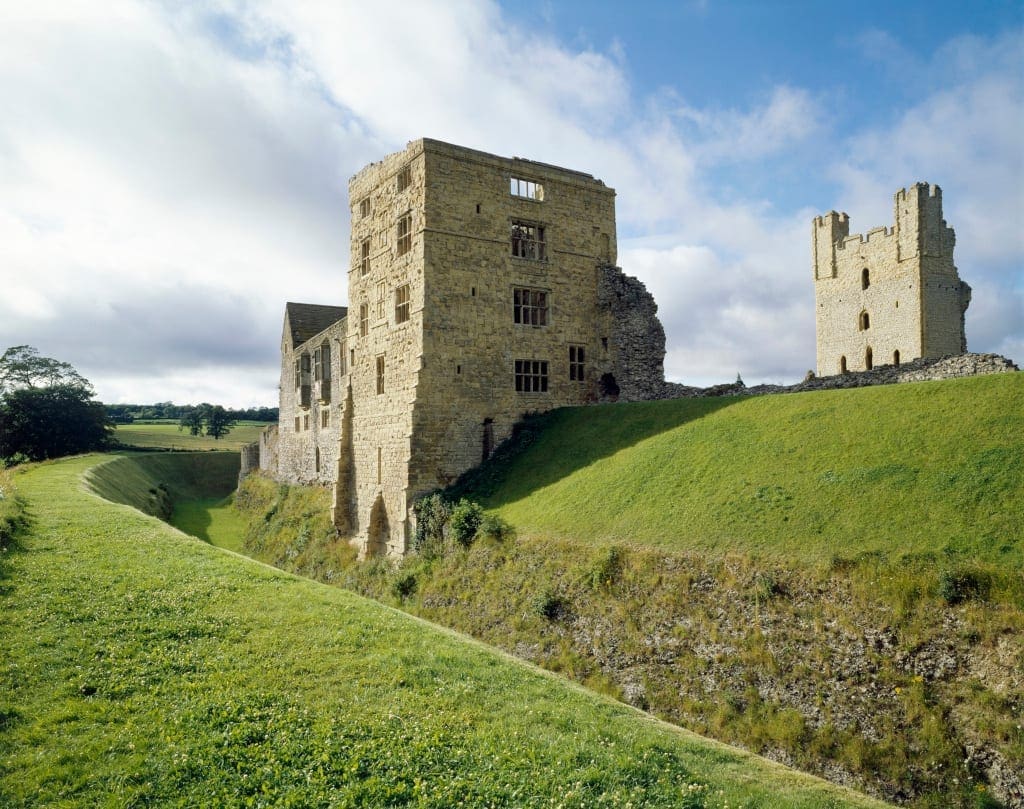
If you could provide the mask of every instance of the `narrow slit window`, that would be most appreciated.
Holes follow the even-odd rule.
[[[384,393],[385,377],[385,360],[384,355],[378,355],[376,359],[376,392],[379,396]]]
[[[370,258],[371,240],[368,238],[362,240],[361,245],[360,270],[362,276],[366,276],[370,271]]]
[[[870,286],[870,273],[868,268],[863,268],[861,276],[862,290],[867,290]]]

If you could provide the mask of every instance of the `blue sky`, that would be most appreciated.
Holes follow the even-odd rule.
[[[281,319],[285,300],[345,304],[348,251],[347,179],[364,165],[422,135],[589,171],[618,190],[619,263],[654,292],[668,337],[667,376],[686,383],[797,381],[814,363],[813,295],[809,252],[810,218],[832,208],[849,212],[854,233],[891,222],[893,193],[914,181],[930,181],[943,187],[946,220],[957,232],[956,264],[975,292],[967,317],[968,347],[1024,357],[1024,4],[916,2],[851,4],[732,2],[645,3],[452,0],[445,2],[314,3],[273,0],[212,0],[190,3],[113,0],[106,2],[0,2],[0,346],[28,343],[81,369],[106,401],[214,401],[232,405],[276,403]]]

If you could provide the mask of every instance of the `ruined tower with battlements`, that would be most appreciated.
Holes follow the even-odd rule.
[[[425,138],[364,168],[350,180],[351,233],[347,307],[287,303],[283,331],[279,422],[260,437],[259,464],[264,471],[285,482],[330,484],[334,493],[334,525],[367,555],[403,555],[409,549],[414,527],[413,500],[444,485],[486,458],[526,413],[591,402],[658,398],[663,393],[665,339],[653,299],[640,282],[616,268],[615,191],[588,174],[520,158],[506,158]]]
[[[894,194],[894,226],[874,228],[863,235],[849,235],[849,216],[833,211],[814,219],[812,227],[812,249],[815,289],[818,376],[826,376],[922,358],[965,353],[964,315],[971,298],[971,287],[961,280],[953,262],[954,232],[943,219],[941,188],[921,182]]]

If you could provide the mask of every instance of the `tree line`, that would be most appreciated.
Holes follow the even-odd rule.
[[[133,423],[135,421],[158,420],[172,420],[179,421],[197,408],[218,407],[205,403],[198,405],[177,405],[171,402],[161,402],[153,404],[109,404],[105,405],[108,416],[117,424]],[[223,408],[230,419],[240,421],[276,422],[278,418],[278,407],[252,407],[243,409]]]
[[[277,408],[230,409],[206,403],[198,405],[175,405],[169,402],[152,405],[105,405],[96,399],[92,384],[68,363],[42,356],[31,345],[9,347],[0,357],[0,465],[9,465],[113,448],[117,443],[114,433],[116,423],[129,423],[137,419],[172,419],[193,435],[205,434],[216,439],[223,437],[238,420],[277,421]]]

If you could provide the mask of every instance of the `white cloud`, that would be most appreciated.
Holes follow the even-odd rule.
[[[975,290],[967,316],[968,347],[975,351],[1004,352],[1018,361],[1024,338],[1024,181],[1024,152],[1019,135],[1024,131],[1024,73],[1021,69],[1024,35],[1018,32],[987,43],[971,36],[955,40],[941,49],[928,69],[946,76],[950,82],[925,96],[890,125],[862,133],[850,139],[845,151],[847,158],[834,166],[834,175],[840,183],[840,207],[851,214],[851,231],[861,232],[892,221],[892,195],[903,186],[922,180],[942,186],[944,215],[957,234],[955,257],[961,275]]]
[[[692,383],[725,381],[739,370],[747,381],[796,381],[813,362],[813,296],[806,242],[817,202],[804,197],[796,211],[771,203],[770,182],[753,197],[742,176],[768,176],[776,160],[804,159],[810,168],[831,162],[838,189],[833,206],[849,210],[859,231],[891,220],[891,193],[906,183],[923,178],[943,184],[948,221],[957,229],[959,265],[976,292],[968,320],[972,347],[1019,347],[1022,238],[1020,38],[956,40],[915,76],[944,75],[913,107],[843,142],[825,136],[833,124],[827,104],[793,83],[772,88],[751,108],[695,109],[670,88],[647,95],[629,84],[622,49],[573,48],[537,33],[492,2],[317,4],[253,0],[160,5],[119,2],[22,4],[0,11],[0,237],[4,293],[0,298],[0,346],[28,342],[93,374],[101,396],[114,399],[244,402],[276,401],[278,339],[284,300],[345,303],[348,254],[347,178],[363,165],[421,135],[577,168],[603,179],[617,189],[621,264],[649,284],[668,332],[668,375]],[[740,179],[723,185],[721,170]]]

